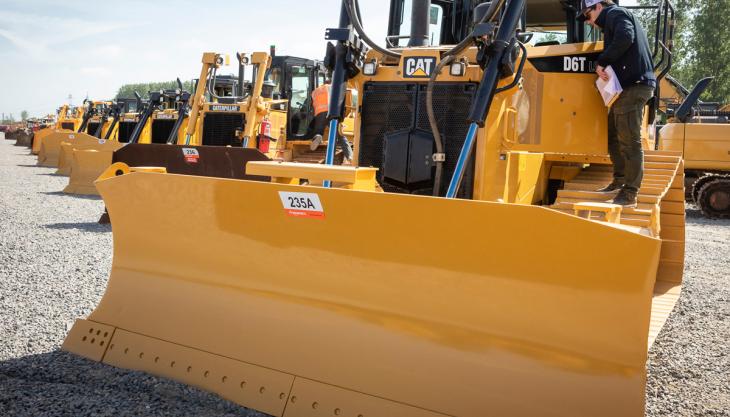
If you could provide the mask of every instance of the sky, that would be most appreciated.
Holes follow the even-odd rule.
[[[93,2],[76,0],[0,0],[0,113],[11,114],[19,120],[21,111],[26,110],[30,116],[40,116],[54,112],[62,103],[80,104],[87,96],[91,99],[111,99],[122,84],[196,78],[200,71],[202,53],[209,51],[229,54],[232,58],[238,52],[268,51],[270,45],[276,45],[277,54],[322,59],[325,51],[324,30],[338,25],[340,0],[219,0],[212,2],[185,0],[134,0]],[[389,0],[360,0],[364,28],[370,37],[383,46],[387,26]],[[237,72],[232,65],[226,72]],[[635,3],[628,0],[621,3]]]
[[[268,51],[270,45],[276,45],[277,54],[322,59],[325,52],[324,29],[338,25],[340,1],[336,0],[247,0],[206,2],[183,0],[135,0],[94,2],[71,0],[58,1],[42,0],[0,0],[0,112],[19,118],[21,111],[26,110],[32,116],[41,116],[53,112],[71,96],[72,104],[80,104],[87,96],[92,99],[111,99],[122,84],[197,78],[200,71],[202,53],[208,51],[228,54],[234,59],[236,52]],[[385,39],[389,0],[360,0],[364,27],[373,39]],[[223,72],[238,72],[235,66],[229,66]]]

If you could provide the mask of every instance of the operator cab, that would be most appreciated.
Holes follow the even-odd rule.
[[[271,65],[265,78],[274,83],[272,100],[287,100],[286,108],[288,108],[287,133],[288,140],[305,140],[313,138],[313,124],[314,116],[311,95],[314,90],[324,83],[325,73],[318,61],[290,56],[273,56]]]

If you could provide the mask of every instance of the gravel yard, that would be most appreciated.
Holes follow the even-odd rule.
[[[0,140],[0,416],[263,416],[191,387],[141,373],[117,369],[61,352],[59,348],[71,323],[90,314],[104,292],[112,259],[112,239],[110,226],[96,223],[104,204],[99,198],[71,196],[61,192],[68,180],[52,174],[56,169],[35,167],[35,156],[28,155],[27,148],[12,146],[14,141]],[[702,218],[699,211],[690,206],[687,212],[687,242],[685,283],[680,301],[649,354],[647,397],[647,416],[730,416],[730,278],[730,221],[715,221]]]

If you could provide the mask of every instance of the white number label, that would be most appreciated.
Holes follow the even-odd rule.
[[[199,152],[194,148],[182,148],[182,151],[185,161],[189,163],[197,163],[199,158]]]
[[[279,195],[285,211],[288,215],[298,217],[324,218],[324,211],[320,200],[317,194],[313,193],[285,192],[281,191],[280,190]]]

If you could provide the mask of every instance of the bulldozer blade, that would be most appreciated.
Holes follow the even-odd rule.
[[[257,149],[232,147],[212,146],[198,146],[154,144],[128,144],[113,153],[112,163],[120,162],[132,167],[165,167],[168,173],[222,178],[270,181],[269,177],[246,175],[245,168],[248,161],[264,161],[271,160]],[[109,213],[105,210],[98,222],[105,225],[110,222]]]
[[[84,195],[99,195],[94,183],[104,170],[111,165],[112,155],[113,152],[109,150],[75,150],[73,154],[68,185],[63,190],[64,193]]]
[[[31,144],[32,132],[29,135],[26,131],[22,131],[17,135],[15,146],[28,146]]]
[[[85,133],[62,131],[57,131],[45,137],[41,142],[38,157],[37,166],[58,167],[60,150],[61,150],[61,143],[65,142],[69,143],[73,143],[80,138],[85,138],[87,142],[91,140],[98,141],[99,139]]]
[[[41,145],[45,138],[55,133],[73,134],[74,132],[70,130],[66,129],[47,128],[36,131],[32,143],[31,153],[37,155],[40,151]]]
[[[254,177],[245,174],[245,166],[248,161],[264,161],[271,160],[257,149],[247,148],[215,146],[194,146],[155,144],[129,144],[114,152],[112,162],[122,162],[132,167],[139,166],[154,166],[165,167],[168,173],[235,179],[256,179],[268,181],[268,177]]]
[[[73,155],[75,151],[92,150],[108,153],[108,162],[102,166],[96,165],[93,167],[98,173],[94,179],[105,169],[111,164],[111,153],[125,145],[116,141],[112,141],[90,137],[78,137],[72,142],[65,142],[61,143],[58,159],[58,168],[55,174],[69,176],[72,170]],[[99,161],[102,159],[96,158],[91,161]]]
[[[76,321],[62,348],[110,365],[152,373],[206,389],[239,404],[276,416],[362,415],[367,416],[643,416],[649,325],[661,240],[629,230],[540,207],[156,173],[135,172],[97,181],[96,185],[110,212],[114,239],[114,259],[106,293],[88,318]]]
[[[62,131],[61,129],[49,128],[45,128],[47,129],[42,129],[36,132],[31,149],[31,153],[37,155],[40,150],[41,144],[44,138],[56,132]],[[66,132],[71,132],[66,130],[62,130]]]

